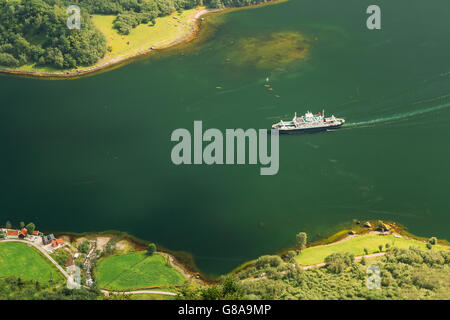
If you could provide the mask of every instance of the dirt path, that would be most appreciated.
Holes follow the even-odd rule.
[[[111,294],[115,295],[119,295],[124,294],[122,295],[139,294],[155,294],[166,295],[175,296],[178,294],[171,292],[164,291],[148,290],[143,290],[129,291],[121,292],[115,291],[101,290],[101,292],[108,296]]]
[[[363,257],[365,258],[369,258],[373,257],[382,256],[386,254],[386,252],[382,252],[380,253],[372,254],[361,256],[355,257],[355,261],[360,261]],[[326,266],[326,263],[318,263],[320,264],[316,264],[302,267],[303,270],[305,270],[317,268],[321,267]]]
[[[370,258],[380,256],[382,256],[386,254],[386,252],[382,252],[380,253],[372,254],[361,256],[355,257],[355,261],[360,261],[363,257],[366,258]],[[318,263],[320,264],[316,264],[307,266],[299,267],[303,270],[308,270],[323,267],[327,265],[326,263]],[[262,277],[245,279],[242,281],[257,281],[263,279],[267,279],[267,275]],[[284,271],[280,273],[282,274],[286,274],[286,271]]]

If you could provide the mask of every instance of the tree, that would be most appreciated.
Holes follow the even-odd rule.
[[[300,252],[304,249],[306,248],[307,240],[307,235],[305,232],[301,232],[297,234],[296,239],[296,247]]]
[[[156,248],[157,249],[155,244],[154,243],[150,243],[147,248],[147,253],[148,255],[152,255],[156,252]]]
[[[285,261],[289,263],[295,263],[295,260],[296,252],[292,250],[291,250],[287,252],[285,256]]]
[[[437,238],[436,237],[432,237],[429,239],[429,243],[432,245],[436,245],[437,243]]]
[[[12,225],[10,221],[8,220],[5,225],[6,230],[7,229],[11,229],[12,227]]]
[[[25,227],[25,224],[22,220],[19,224],[20,228],[21,229]]]
[[[12,55],[8,53],[0,53],[0,65],[10,67],[15,67],[19,65],[19,60],[17,59]]]
[[[431,243],[427,243],[426,246],[427,248],[431,250],[432,248],[432,247]]]
[[[366,248],[364,248],[364,251],[365,255],[368,255],[368,249]]]
[[[380,252],[382,252],[383,246],[381,243],[378,247]]]
[[[76,30],[68,30],[67,25],[66,0],[54,0],[10,1],[0,0],[0,66],[9,67],[16,67],[24,64],[35,63],[42,65],[51,65],[58,68],[70,68],[82,65],[91,65],[103,57],[106,52],[106,38],[94,25],[88,12],[83,7],[81,14],[82,29]],[[131,6],[131,2],[138,1],[124,1],[126,6]],[[112,0],[116,6],[119,0]],[[81,6],[85,7],[83,0]]]
[[[255,266],[260,269],[265,268],[270,268],[268,267],[274,268],[279,267],[283,262],[281,258],[279,256],[275,255],[265,255],[258,258],[255,263]]]
[[[365,257],[362,257],[361,261],[359,262],[363,265],[366,265],[366,261]]]
[[[351,254],[347,253],[341,254],[343,253],[333,253],[325,258],[325,260],[324,260],[327,265],[328,270],[329,270],[333,273],[339,273],[343,272],[346,268],[352,265],[354,261],[354,256]]]
[[[85,240],[81,242],[78,246],[78,250],[82,253],[87,254],[89,252],[90,244],[88,240]]]
[[[195,287],[186,285],[180,289],[177,299],[184,300],[239,300],[244,298],[244,292],[238,280],[231,276],[226,276],[221,278],[220,283],[212,285],[205,287]]]
[[[26,228],[28,232],[28,234],[32,234],[35,230],[36,228],[34,223],[32,222],[31,222],[27,224],[26,227]]]

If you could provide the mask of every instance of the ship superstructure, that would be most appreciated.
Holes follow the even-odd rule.
[[[280,133],[310,132],[323,131],[329,129],[333,129],[341,127],[345,123],[345,119],[341,118],[337,118],[333,115],[330,117],[325,117],[324,110],[322,113],[314,114],[308,111],[304,116],[298,117],[296,112],[292,121],[281,121],[273,125],[272,124],[272,128],[280,131]]]

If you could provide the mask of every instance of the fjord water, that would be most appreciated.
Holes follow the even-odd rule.
[[[415,234],[450,239],[449,216],[450,154],[448,144],[450,113],[450,18],[450,7],[447,0],[437,0],[430,3],[420,0],[377,1],[382,11],[382,29],[371,31],[366,28],[366,9],[372,1],[292,0],[281,4],[206,17],[198,40],[150,56],[117,69],[87,77],[70,80],[43,80],[0,76],[0,124],[1,158],[0,221],[33,221],[42,229],[79,232],[116,229],[159,243],[171,249],[191,252],[200,270],[212,274],[227,272],[244,261],[291,246],[298,231],[306,231],[311,239],[318,239],[338,229],[340,224],[356,219],[376,219],[396,221],[405,225]],[[215,166],[174,166],[171,161],[171,132],[178,127],[192,129],[194,120],[202,120],[204,128],[269,128],[273,122],[291,118],[294,112],[319,111],[323,109],[347,120],[347,126],[338,131],[319,134],[280,137],[280,171],[276,176],[259,176],[259,165]],[[303,38],[308,50],[301,55],[291,46],[276,48],[278,38],[287,35]],[[255,45],[255,60],[249,53],[247,43]],[[265,87],[267,76],[273,91]]]

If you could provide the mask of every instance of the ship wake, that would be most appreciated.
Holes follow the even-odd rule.
[[[381,123],[389,122],[393,122],[420,115],[437,111],[448,108],[450,107],[450,101],[449,103],[441,104],[426,108],[412,111],[403,113],[395,114],[388,116],[383,117],[364,121],[355,122],[351,122],[345,125],[346,128],[369,126]]]

